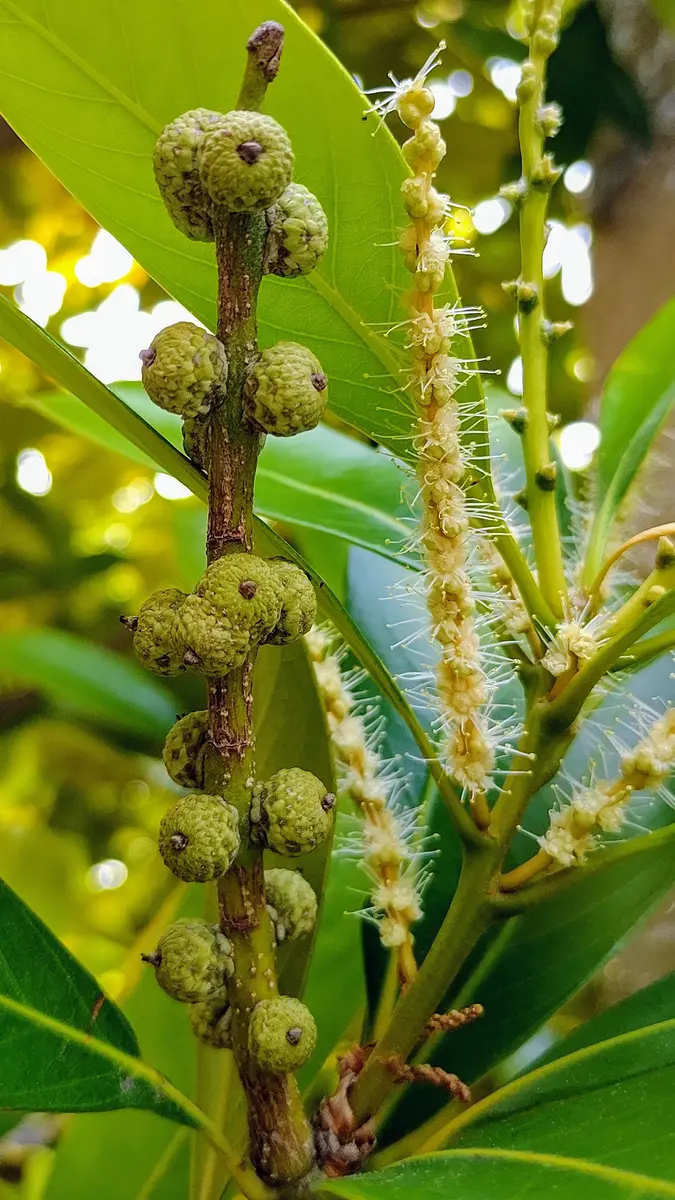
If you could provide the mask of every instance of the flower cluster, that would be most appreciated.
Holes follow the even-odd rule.
[[[625,821],[627,805],[634,791],[655,788],[665,781],[675,766],[675,709],[669,709],[653,725],[633,749],[623,754],[620,763],[620,776],[614,783],[599,781],[588,787],[576,789],[569,802],[550,814],[550,825],[545,834],[537,839],[542,852],[559,866],[568,867],[582,862],[597,843],[598,835],[604,833],[619,833]]]
[[[386,766],[369,734],[364,716],[358,712],[358,703],[347,676],[341,670],[339,654],[335,652],[331,635],[325,629],[314,627],[306,638],[337,759],[343,774],[342,788],[363,815],[362,847],[364,865],[373,881],[372,906],[383,946],[396,950],[401,981],[409,982],[416,972],[411,927],[421,914],[413,864],[413,854],[407,840],[408,831],[390,804],[390,780],[386,774]]]
[[[474,603],[467,567],[469,516],[462,485],[467,465],[460,437],[460,414],[456,391],[466,364],[452,354],[453,339],[462,328],[463,313],[450,305],[436,307],[433,296],[441,289],[450,255],[450,240],[445,231],[450,201],[435,189],[433,179],[447,148],[432,118],[434,95],[425,85],[425,75],[437,61],[434,54],[416,78],[394,86],[392,95],[380,104],[379,112],[395,110],[412,133],[402,150],[414,174],[403,183],[402,195],[411,223],[401,234],[400,245],[414,282],[410,298],[410,346],[413,362],[412,389],[419,411],[416,439],[418,480],[424,512],[421,539],[428,567],[427,598],[434,638],[441,650],[436,682],[443,716],[449,727],[448,757],[453,776],[475,797],[486,792],[494,759],[484,708],[488,699],[488,686],[480,660],[480,647],[474,616]]]

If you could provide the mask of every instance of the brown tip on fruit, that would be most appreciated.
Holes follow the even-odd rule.
[[[244,580],[239,585],[238,590],[242,598],[251,599],[256,595],[258,588],[257,584],[251,580]]]
[[[156,350],[152,348],[148,348],[143,350],[139,353],[139,357],[144,367],[150,367],[156,358]]]
[[[182,832],[176,832],[171,835],[169,840],[172,847],[175,851],[179,852],[183,851],[187,847],[189,840],[186,834]]]
[[[296,1026],[289,1029],[286,1034],[286,1039],[289,1044],[293,1046],[298,1045],[302,1036],[302,1029]]]
[[[336,804],[336,798],[335,794],[331,793],[327,793],[323,798],[321,802],[321,806],[326,812],[330,812]]]
[[[197,665],[200,661],[198,656],[191,648],[187,648],[184,653],[183,660],[184,664],[191,666]]]
[[[328,381],[327,376],[322,373],[316,373],[311,375],[311,382],[316,391],[322,392],[327,387]]]
[[[156,968],[160,966],[162,959],[161,954],[157,951],[147,954],[141,954],[142,961]]]
[[[253,141],[248,141],[240,144],[236,147],[236,151],[241,160],[248,165],[253,165],[258,161],[263,153],[263,149],[259,142]]]
[[[137,629],[138,623],[138,616],[131,616],[129,617],[122,615],[119,619],[122,624],[133,633]]]

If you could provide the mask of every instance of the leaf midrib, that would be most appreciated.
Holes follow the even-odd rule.
[[[162,126],[152,118],[149,113],[113,84],[109,78],[103,75],[84,60],[65,43],[37,20],[22,12],[14,0],[0,0],[0,4],[12,13],[18,22],[22,22],[70,61],[85,75],[156,135],[160,134]],[[388,372],[395,377],[400,369],[395,353],[382,344],[382,339],[366,326],[355,310],[333,286],[315,272],[305,279],[352,328]]]

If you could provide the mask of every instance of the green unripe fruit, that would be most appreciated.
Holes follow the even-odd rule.
[[[134,650],[145,667],[160,675],[174,675],[184,671],[183,651],[178,630],[177,617],[186,598],[186,593],[174,588],[170,588],[153,593],[142,605],[137,619],[131,623],[134,628]]]
[[[322,843],[329,834],[332,826],[332,814],[336,799],[314,775],[299,768],[279,770],[268,782],[258,784],[254,787],[251,815],[253,837],[280,855],[294,856],[309,853]]]
[[[173,781],[185,788],[201,788],[203,784],[203,762],[208,740],[208,712],[204,710],[188,713],[177,721],[167,735],[163,751],[163,759],[167,772]]]
[[[227,872],[237,854],[240,844],[239,821],[236,809],[220,797],[196,793],[181,798],[167,811],[160,824],[158,844],[161,855],[167,867],[179,878],[187,882],[207,882],[218,878]]]
[[[319,423],[327,403],[327,378],[315,356],[305,347],[293,342],[281,342],[263,351],[249,372],[245,389],[245,415],[250,422],[266,433],[284,437],[311,430]]]
[[[249,1051],[259,1066],[264,1070],[276,1073],[285,1073],[298,1070],[310,1057],[315,1047],[317,1034],[315,1022],[309,1009],[300,1001],[293,997],[281,996],[274,999],[261,1001],[254,1007],[249,1026]]]
[[[266,268],[268,273],[286,277],[294,277],[310,274],[325,253],[328,242],[328,222],[323,209],[317,198],[304,185],[291,183],[284,191],[275,205],[267,213],[269,232]]]
[[[232,1013],[225,991],[203,1001],[189,1005],[187,1009],[191,1027],[195,1037],[204,1044],[216,1049],[223,1049],[231,1047],[231,1021]]]
[[[142,957],[156,968],[157,981],[166,993],[178,1001],[191,1004],[222,994],[227,978],[233,974],[234,964],[231,954],[231,945],[217,926],[196,918],[180,918],[169,926],[162,935],[155,953]]]
[[[268,909],[274,926],[277,943],[286,940],[291,941],[311,931],[316,920],[317,910],[317,899],[312,887],[300,873],[282,868],[275,868],[264,871],[265,890]]]
[[[204,241],[214,241],[214,235],[211,217],[211,203],[201,184],[197,160],[198,152],[205,131],[219,118],[219,114],[207,109],[200,108],[184,113],[165,126],[156,144],[153,161],[155,178],[166,207],[176,227],[190,239]]]
[[[207,421],[203,415],[192,418],[188,418],[183,421],[182,431],[184,451],[188,458],[200,469],[204,470],[206,462],[206,447]]]
[[[273,632],[267,639],[268,643],[280,645],[288,643],[308,633],[315,621],[317,609],[316,595],[312,584],[305,572],[295,564],[280,558],[267,560],[274,571],[282,591],[282,609],[279,621]]]
[[[188,659],[197,670],[210,677],[223,675],[243,664],[250,651],[265,640],[275,628],[281,616],[282,602],[281,587],[272,568],[263,560],[252,554],[234,554],[223,557],[210,565],[181,609],[180,622],[181,636],[188,652]]]
[[[143,386],[154,403],[164,410],[178,414],[185,418],[192,418],[209,411],[219,390],[225,387],[228,371],[226,353],[220,341],[208,331],[190,322],[182,321],[163,329],[152,341],[150,348],[141,352]]]
[[[290,182],[293,168],[293,154],[290,141],[284,129],[271,117],[252,111],[236,110],[217,118],[205,132],[199,151],[199,167],[201,183],[215,205],[233,212],[241,212],[265,209],[279,197]]]

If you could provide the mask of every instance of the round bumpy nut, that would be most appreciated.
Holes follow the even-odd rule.
[[[315,923],[317,911],[317,899],[312,887],[300,873],[282,868],[275,868],[264,871],[265,890],[268,910],[274,926],[276,941],[294,940],[311,931]]]
[[[304,185],[291,183],[284,191],[275,206],[269,209],[267,215],[269,230],[266,272],[285,277],[294,277],[310,274],[325,253],[328,242],[328,222],[323,209],[317,198]]]
[[[317,605],[316,595],[312,584],[305,572],[294,563],[279,558],[267,560],[274,571],[282,591],[282,609],[280,618],[276,627],[267,639],[269,643],[280,645],[286,644],[308,633],[316,619]]]
[[[192,418],[209,411],[219,388],[224,388],[227,380],[228,366],[225,351],[219,340],[208,331],[190,322],[182,321],[163,329],[153,340],[149,349],[141,351],[142,381],[146,391],[155,404],[164,410],[178,414],[185,418]]]
[[[203,784],[203,761],[207,743],[208,725],[208,712],[205,710],[188,713],[177,721],[167,735],[163,751],[163,760],[167,771],[172,780],[184,788],[201,788]]]
[[[181,918],[171,924],[161,936],[156,951],[143,957],[156,968],[157,981],[166,993],[178,1001],[191,1004],[222,994],[225,983],[234,970],[230,943],[216,925],[211,925],[201,919]]]
[[[135,652],[145,667],[160,675],[174,675],[184,671],[183,652],[177,622],[177,617],[186,598],[186,593],[171,587],[154,593],[143,603],[135,624],[133,644]]]
[[[249,371],[245,391],[245,413],[248,420],[263,431],[276,436],[285,437],[313,429],[321,419],[327,403],[327,378],[315,356],[306,348],[294,342],[281,342],[263,351]]]
[[[279,770],[268,782],[255,784],[251,809],[252,837],[279,854],[293,856],[309,853],[323,842],[331,830],[332,814],[336,799],[314,775],[299,768]]]
[[[254,1007],[249,1026],[249,1052],[261,1068],[276,1073],[284,1073],[296,1071],[310,1058],[316,1044],[316,1026],[310,1010],[300,1001],[292,997],[281,996],[274,999],[261,1001]]]
[[[220,559],[210,565],[181,609],[180,620],[181,637],[188,653],[188,662],[208,677],[223,675],[243,664],[251,649],[265,641],[278,624],[282,609],[282,589],[275,572],[264,560],[249,554],[233,554]]]
[[[214,241],[214,235],[210,212],[211,208],[210,199],[203,189],[199,175],[197,156],[205,130],[219,119],[220,114],[204,108],[198,108],[184,113],[165,126],[156,144],[153,161],[155,178],[166,207],[176,227],[190,239],[204,241]]]
[[[224,1049],[231,1047],[231,1022],[232,1012],[224,991],[206,1000],[192,1004],[188,1008],[188,1014],[192,1030],[196,1038],[204,1044],[216,1049]]]
[[[229,869],[239,849],[240,839],[238,815],[236,809],[217,796],[195,793],[181,798],[170,808],[161,821],[158,842],[161,855],[167,867],[179,878],[187,882],[205,882],[219,878]]]
[[[251,111],[236,110],[218,118],[205,132],[199,150],[199,167],[201,182],[214,204],[233,212],[240,212],[264,209],[277,200],[290,182],[293,165],[293,154],[290,141],[284,129],[271,117]]]

